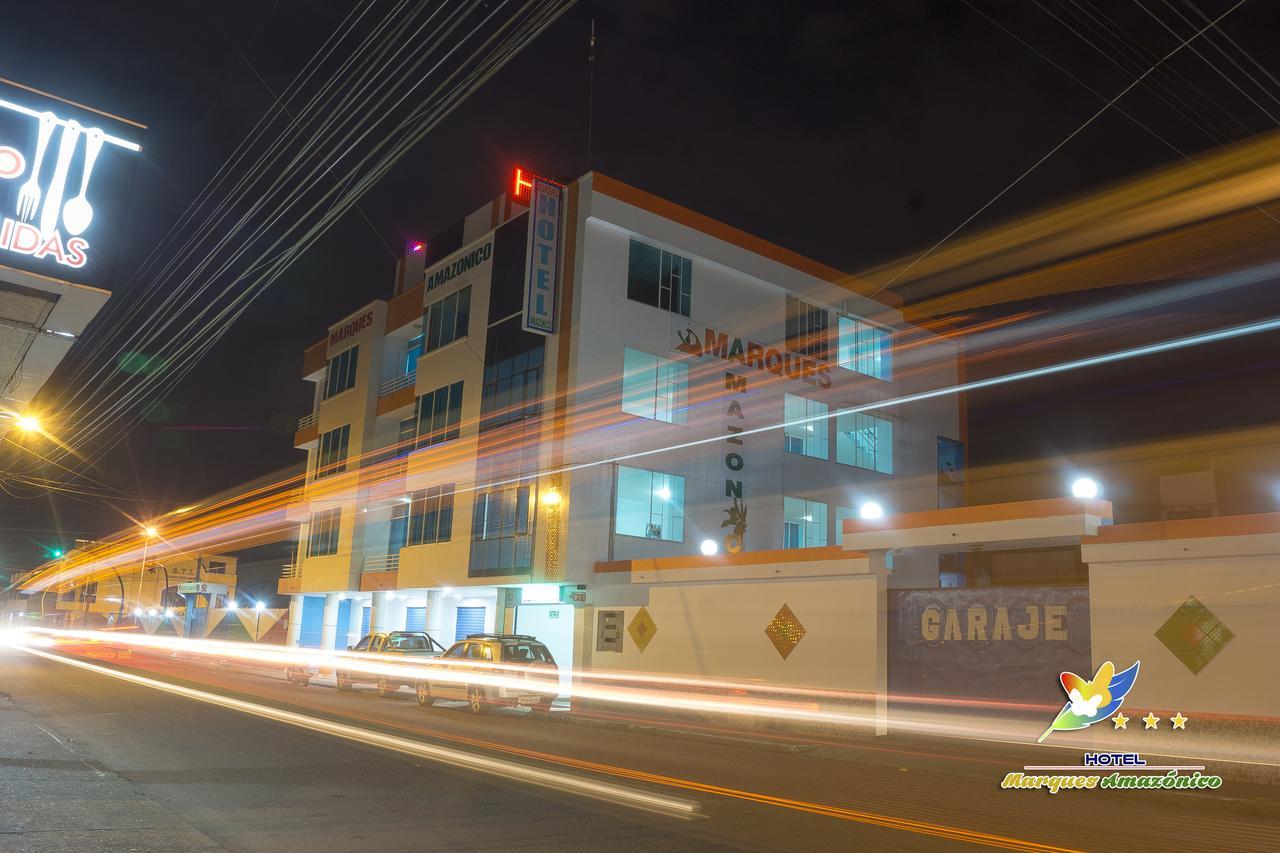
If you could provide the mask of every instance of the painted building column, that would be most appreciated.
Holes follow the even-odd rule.
[[[338,613],[340,602],[338,593],[326,593],[322,622],[321,648],[327,650],[334,650],[337,632]]]
[[[303,595],[290,595],[286,645],[291,648],[298,647],[299,643],[302,624]]]
[[[374,591],[372,595],[370,621],[370,632],[375,633],[385,631],[389,620],[389,612],[386,591]]]

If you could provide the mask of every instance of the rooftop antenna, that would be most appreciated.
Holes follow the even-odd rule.
[[[589,172],[591,168],[593,101],[594,67],[596,40],[597,42],[594,16],[591,21],[591,30],[588,59],[589,66],[587,136],[586,166]]]

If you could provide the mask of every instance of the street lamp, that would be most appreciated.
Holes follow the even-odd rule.
[[[859,509],[859,517],[864,520],[877,520],[883,518],[885,514],[883,508],[878,502],[872,501],[867,501],[862,504]]]
[[[40,432],[40,421],[36,416],[28,414],[21,415],[16,418],[16,424],[23,432],[32,433]]]
[[[137,592],[137,601],[140,606],[142,603],[142,592],[143,580],[146,570],[147,550],[150,540],[158,536],[158,531],[154,526],[146,525],[141,528],[144,539],[142,561],[139,573],[139,578]],[[139,612],[135,609],[135,616]]]
[[[1091,499],[1096,497],[1099,491],[1098,483],[1089,477],[1080,477],[1074,481],[1071,487],[1072,495],[1077,498],[1086,499]]]

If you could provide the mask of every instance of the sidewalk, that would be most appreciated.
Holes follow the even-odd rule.
[[[200,851],[216,849],[217,845],[205,835],[192,829],[181,817],[135,790],[132,785],[86,755],[66,733],[51,731],[12,701],[8,694],[0,692],[0,849],[17,853],[51,853],[74,851]]]

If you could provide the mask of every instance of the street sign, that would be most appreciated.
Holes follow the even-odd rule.
[[[181,594],[203,594],[207,595],[216,594],[227,594],[228,586],[224,584],[201,582],[185,582],[178,585],[178,592]]]

